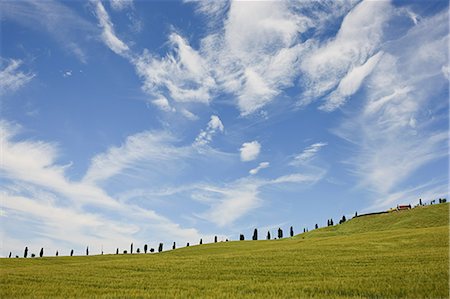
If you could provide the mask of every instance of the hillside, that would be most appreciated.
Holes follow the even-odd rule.
[[[144,297],[248,298],[301,297],[332,298],[366,297],[377,298],[449,298],[449,204],[438,204],[394,213],[359,217],[337,226],[323,228],[282,240],[262,241],[240,241],[192,246],[158,254],[136,255],[111,255],[80,257],[51,257],[39,259],[0,259],[1,298],[34,297],[90,297],[94,296],[117,297],[139,296]]]

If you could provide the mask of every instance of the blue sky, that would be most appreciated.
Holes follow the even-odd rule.
[[[1,196],[1,255],[20,254],[26,245],[36,254],[42,246],[51,255],[55,250],[67,255],[72,248],[80,255],[88,245],[94,253],[127,249],[131,243],[156,247],[158,243],[197,244],[200,238],[212,243],[214,235],[235,240],[241,232],[249,238],[256,227],[262,233],[292,226],[296,232],[326,224],[327,219],[386,209],[401,203],[415,204],[420,197],[425,201],[448,196],[448,123],[449,73],[448,56],[449,28],[448,1],[325,1],[259,2],[195,1],[175,2],[116,0],[112,1],[4,1],[0,3],[1,17],[0,120],[1,142],[0,188]]]

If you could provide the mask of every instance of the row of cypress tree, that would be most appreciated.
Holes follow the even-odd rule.
[[[149,251],[151,253],[155,252],[154,248],[149,249],[147,244],[144,244],[143,250],[145,254]],[[258,230],[255,228],[253,233],[252,240],[258,240]],[[283,238],[283,230],[280,228],[278,228],[278,239]],[[131,243],[130,248],[130,254],[134,254],[134,245],[135,244]],[[163,243],[159,243],[158,252],[163,252]],[[28,258],[28,247],[25,247],[24,254],[24,258]],[[292,225],[290,228],[290,237],[294,237],[294,231]],[[41,248],[39,255],[39,257],[44,257],[44,248]],[[332,226],[334,221],[330,218],[327,223],[328,226]],[[267,233],[266,239],[269,240],[272,238],[269,230]],[[240,234],[239,240],[245,240],[244,234]],[[345,215],[338,223],[342,223],[346,221]],[[89,254],[89,245],[86,249],[86,256],[90,255]],[[218,243],[218,238],[216,235],[214,238],[214,243]],[[173,250],[176,249],[176,242],[174,242],[172,248]],[[71,249],[70,256],[73,256],[75,250]],[[136,248],[136,253],[140,253],[140,248]],[[199,244],[202,245],[204,240],[201,238]],[[127,254],[128,252],[127,250],[123,250],[123,254]],[[116,254],[119,254],[119,248],[116,249]],[[318,229],[318,224],[316,224],[314,229]],[[55,256],[57,256],[60,254],[57,250]],[[12,254],[10,251],[9,257],[10,259]],[[31,254],[31,257],[35,257],[35,254]],[[191,243],[187,243],[187,248]],[[305,227],[304,232],[308,231]],[[100,253],[103,254],[103,251]],[[228,241],[228,239],[225,240]]]

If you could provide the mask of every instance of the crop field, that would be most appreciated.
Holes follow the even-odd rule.
[[[355,218],[340,225],[318,229],[290,238],[267,241],[238,241],[199,245],[156,254],[111,255],[68,257],[54,257],[19,259],[0,259],[1,298],[33,297],[123,297],[231,298],[382,298],[449,298],[449,203],[430,206],[420,207],[410,210]]]

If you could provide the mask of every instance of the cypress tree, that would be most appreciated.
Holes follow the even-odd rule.
[[[44,252],[43,248],[41,248],[40,253],[41,254],[39,254],[42,259]]]
[[[176,242],[173,242],[173,244],[172,249],[175,250],[176,248]]]
[[[217,243],[217,239],[218,240],[216,235],[214,238],[214,243]]]
[[[9,253],[9,258],[11,258],[12,252]]]
[[[89,248],[87,245],[86,252],[86,256],[90,255],[89,254]]]
[[[131,243],[130,254],[133,254],[133,243]]]
[[[306,228],[304,228],[303,232],[306,233]]]
[[[333,226],[334,225],[333,220],[331,217],[330,222],[330,226]]]
[[[70,256],[73,256],[74,250],[72,249],[70,253]]]
[[[199,244],[202,245],[203,243],[201,238]]]
[[[148,248],[147,244],[146,243],[144,246],[144,252],[146,255]]]
[[[269,230],[267,233],[267,240],[270,240],[271,237],[270,232]]]
[[[256,228],[255,227],[253,235],[252,240],[258,240],[258,233]]]
[[[419,201],[419,205],[422,206],[422,199],[420,197]]]
[[[245,240],[245,238],[243,234],[240,234],[240,239],[241,241]]]
[[[24,254],[24,258],[27,258],[28,252],[28,247],[25,247]]]
[[[57,249],[56,254],[57,257],[59,254]]]
[[[279,228],[278,231],[278,237],[279,239],[283,238],[283,232],[281,228]]]
[[[315,229],[318,229],[318,224],[315,224]]]
[[[189,247],[190,243],[189,245],[189,241],[186,246],[187,247]]]
[[[120,254],[119,253],[119,248],[117,248],[116,251],[116,255]]]
[[[294,235],[293,227],[291,225],[290,230],[290,237],[293,237]]]
[[[158,252],[162,252],[163,250],[163,243],[160,243],[159,245]]]

